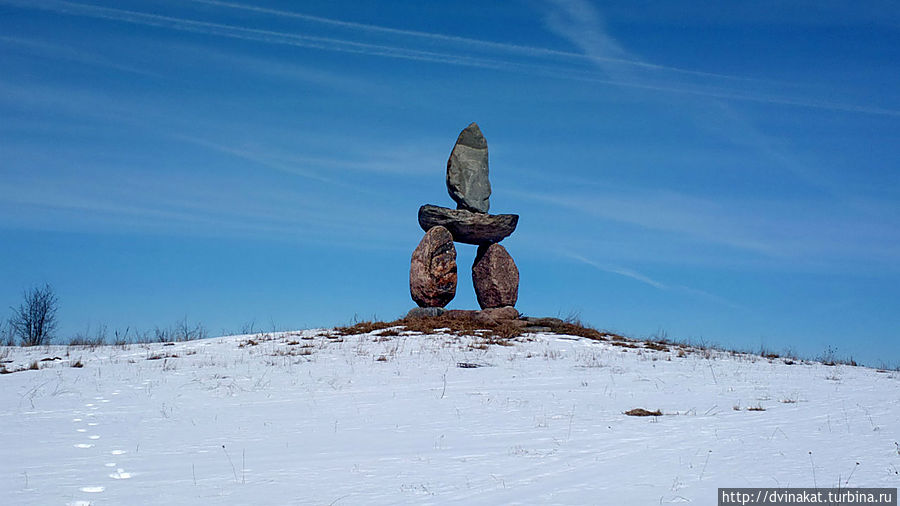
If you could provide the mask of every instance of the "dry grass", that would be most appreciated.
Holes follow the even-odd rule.
[[[529,322],[530,325],[548,327],[553,333],[577,336],[600,341],[626,341],[625,337],[614,333],[603,331],[584,325],[579,320],[563,320],[556,318],[540,318]]]
[[[180,357],[176,354],[153,354],[149,356],[148,355],[147,360],[156,360],[173,358],[177,358]]]
[[[472,313],[446,313],[440,316],[416,318],[404,318],[391,323],[402,326],[411,331],[426,333],[433,333],[438,329],[449,329],[449,332],[464,335],[478,335],[486,338],[495,337],[501,339],[511,339],[523,334],[523,329],[509,321],[493,322],[477,318]],[[476,333],[480,329],[488,332]]]
[[[366,321],[362,321],[350,326],[338,327],[334,328],[334,333],[340,336],[344,336],[364,334],[388,328],[396,325],[396,322]]]
[[[659,410],[653,411],[649,411],[645,409],[641,408],[637,408],[624,412],[625,415],[632,416],[638,416],[642,417],[649,416],[661,416],[662,412]]]
[[[398,335],[405,331],[426,334],[433,334],[439,331],[460,336],[472,336],[478,339],[468,346],[473,349],[487,350],[490,345],[508,346],[534,328],[548,329],[552,333],[577,336],[599,341],[608,341],[618,346],[632,348],[638,347],[634,342],[616,334],[595,329],[574,321],[566,321],[556,318],[537,318],[510,320],[495,320],[483,317],[473,311],[449,311],[439,316],[429,317],[403,318],[388,322],[374,321],[361,321],[349,326],[335,328],[327,337],[334,340],[347,336],[371,333],[379,340]],[[648,346],[651,349],[663,351],[668,350],[666,346],[658,344]]]
[[[274,356],[309,356],[313,354],[313,349],[309,346],[302,346],[304,347],[290,348],[280,349],[275,351],[270,355]]]

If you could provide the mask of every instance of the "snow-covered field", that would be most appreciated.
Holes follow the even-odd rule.
[[[428,503],[654,504],[680,502],[715,504],[717,487],[849,486],[890,487],[900,486],[900,374],[865,368],[802,363],[786,365],[783,360],[716,352],[653,351],[565,336],[532,334],[510,346],[484,345],[478,337],[443,334],[378,336],[382,332],[337,338],[323,330],[231,337],[180,343],[93,347],[1,348],[6,370],[25,369],[38,359],[61,358],[38,363],[41,368],[0,375],[0,482],[4,504],[367,504]],[[622,413],[633,408],[661,409],[663,417],[630,417]]]

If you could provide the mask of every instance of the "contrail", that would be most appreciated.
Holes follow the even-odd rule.
[[[586,74],[570,67],[530,63],[518,63],[494,59],[404,48],[396,46],[359,42],[335,38],[303,35],[194,20],[58,0],[51,0],[35,3],[12,0],[0,0],[4,4],[65,14],[103,19],[252,41],[358,54],[499,70],[516,71],[541,75],[547,77],[578,80],[640,89],[817,109],[897,117],[900,111],[891,109],[767,96],[757,96],[738,93],[725,89],[700,89],[681,86],[654,85],[633,81],[600,78],[593,73]],[[301,14],[247,6],[214,0],[190,0],[195,2],[280,13],[343,26],[459,42],[532,55],[563,56],[574,59],[596,61],[599,57],[524,46],[520,46],[430,33],[396,29],[309,16]],[[701,74],[696,72],[644,63],[637,61],[607,58],[608,61],[662,70]],[[721,77],[731,77],[718,74],[707,75]]]
[[[538,47],[504,43],[436,33],[394,28],[340,20],[295,12],[217,0],[188,0],[197,3],[303,20],[321,24],[372,32],[419,38],[460,44],[487,49],[538,57],[560,57],[589,63],[599,60],[655,70],[661,70],[699,76],[737,80],[758,81],[758,79],[691,70],[648,63],[637,60],[606,57],[588,56],[583,54]]]

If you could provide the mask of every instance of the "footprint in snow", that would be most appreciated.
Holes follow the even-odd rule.
[[[131,473],[125,472],[123,468],[118,468],[116,472],[109,475],[110,478],[120,480],[129,479],[132,477]]]

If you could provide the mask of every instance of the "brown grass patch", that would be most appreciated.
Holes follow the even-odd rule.
[[[394,326],[394,322],[368,321],[362,321],[350,326],[336,327],[333,331],[339,336],[344,336],[364,334]]]
[[[642,408],[637,408],[624,412],[625,415],[632,416],[661,416],[662,414],[660,410],[652,411],[647,410]]]

